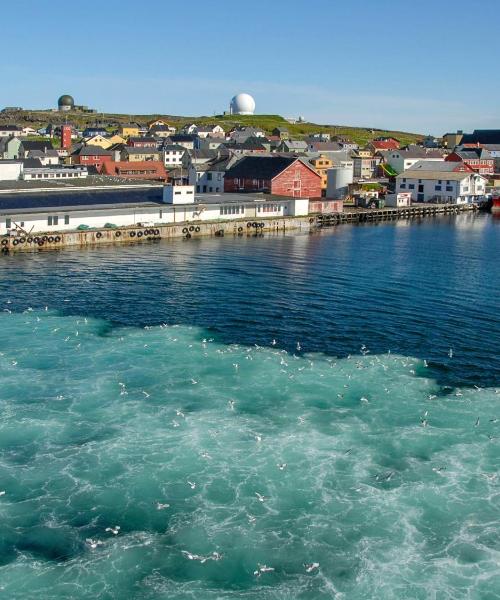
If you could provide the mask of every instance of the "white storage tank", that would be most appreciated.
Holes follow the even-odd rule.
[[[327,189],[326,198],[341,199],[348,195],[348,186],[353,183],[353,163],[351,162],[327,170]]]

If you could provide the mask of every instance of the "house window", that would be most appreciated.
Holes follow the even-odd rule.
[[[451,186],[446,186],[446,190],[447,192],[451,192],[453,191],[453,187]]]
[[[406,183],[406,178],[403,178],[403,182]]]
[[[440,191],[442,190],[442,186],[440,185],[436,185],[435,187],[435,191]]]
[[[406,189],[406,184],[402,183],[401,185],[400,183],[400,189]]]
[[[409,189],[415,189],[415,185],[413,184],[409,184]]]
[[[6,228],[9,229],[12,227],[12,222],[10,218],[7,218],[6,221]]]
[[[212,174],[213,173],[209,172],[207,174],[207,180],[210,181],[212,180]]]

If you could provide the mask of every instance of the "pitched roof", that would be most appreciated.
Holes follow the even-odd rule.
[[[52,149],[53,150],[48,150],[45,152],[42,150],[30,150],[27,155],[28,158],[47,158],[49,157],[58,158],[59,156],[56,150]]]
[[[235,164],[241,158],[234,155],[224,155],[212,160],[205,163],[193,166],[197,172],[203,172],[210,171],[225,172]]]
[[[417,173],[407,170],[397,176],[397,180],[402,177],[410,178],[414,178],[436,180],[445,179],[447,180],[460,181],[474,174],[467,171],[446,173],[446,177],[444,177],[442,172],[438,171],[420,171]]]
[[[164,165],[161,161],[136,161],[132,162],[124,161],[111,161],[103,164],[102,171],[103,174],[122,176],[134,176],[134,174],[129,171],[138,171],[137,175],[146,178],[145,174],[141,174],[140,171],[148,170],[149,171],[153,170],[155,174],[146,174],[151,176],[152,179],[166,179],[167,176]]]
[[[170,138],[173,142],[194,142],[197,136],[195,136],[187,134],[177,134],[170,136]]]
[[[43,140],[42,141],[36,140],[38,141],[25,140],[21,139],[22,146],[26,152],[34,150],[38,150],[43,152],[47,150],[52,150],[53,148],[52,142]]]
[[[446,153],[439,149],[427,149],[416,145],[412,145],[403,149],[395,151],[399,153],[402,158],[413,159],[413,158],[432,159],[443,159]]]
[[[157,154],[160,152],[156,149],[156,145],[155,147],[141,147],[129,146],[125,146],[123,149],[124,152],[128,154]]]
[[[443,179],[456,181],[460,181],[472,175],[479,176],[472,170],[468,168],[462,168],[457,171],[457,163],[449,162],[420,161],[397,176],[397,179],[403,178],[416,179],[422,179],[439,180]]]
[[[197,126],[196,129],[197,132],[203,132],[201,133],[208,132],[213,132],[214,129],[221,126],[217,125],[204,125],[202,126]]]
[[[229,142],[223,137],[209,136],[208,136],[199,141],[202,143],[213,143],[224,144]]]
[[[445,173],[456,172],[464,172],[473,173],[474,171],[469,167],[460,163],[449,161],[431,161],[421,160],[416,163],[407,169],[405,172],[414,171],[429,171]]]
[[[183,146],[176,144],[166,144],[162,147],[162,150],[167,151],[169,151],[188,152],[188,150]]]
[[[41,162],[38,158],[30,157],[32,158],[23,159],[22,161],[24,169],[25,168],[42,168],[43,166]]]
[[[226,172],[226,177],[231,178],[251,178],[268,180],[272,179],[278,175],[299,159],[292,157],[270,157],[248,156],[243,158]]]
[[[166,125],[154,125],[149,128],[149,132],[151,133],[160,132],[169,132],[176,129],[176,128]]]
[[[148,136],[140,136],[136,137],[132,136],[128,138],[128,143],[148,143],[155,144],[156,146],[156,141],[154,137]]]
[[[456,150],[452,153],[455,154],[463,160],[479,160],[477,159],[486,160],[492,160],[493,158],[488,150],[481,148],[468,148],[466,149],[462,149]]]
[[[242,142],[237,142],[225,144],[227,148],[235,150],[240,150],[245,151],[243,150],[254,151],[266,151],[266,147],[262,143],[258,142],[252,142],[248,141]],[[257,139],[259,138],[254,138]]]
[[[476,130],[471,134],[464,134],[461,141],[462,144],[469,143],[497,144],[500,144],[500,129],[493,129],[489,130]]]
[[[190,157],[194,160],[199,159],[206,159],[208,160],[216,158],[220,155],[219,149],[195,149],[188,152]]]
[[[301,150],[307,149],[308,145],[305,141],[295,140],[287,140],[282,142],[283,146],[285,146],[291,149],[303,149]]]
[[[373,141],[369,143],[376,150],[382,150],[399,149],[400,143],[394,140],[373,140]]]
[[[95,156],[99,155],[106,156],[112,156],[112,151],[103,149],[99,146],[90,145],[88,146],[83,146],[74,152],[81,156]]]
[[[343,151],[343,146],[337,142],[326,142],[316,141],[309,144],[314,150],[319,151],[327,152],[338,151]]]

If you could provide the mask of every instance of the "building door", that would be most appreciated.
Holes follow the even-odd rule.
[[[422,193],[418,193],[417,196],[417,202],[424,202],[424,194]]]

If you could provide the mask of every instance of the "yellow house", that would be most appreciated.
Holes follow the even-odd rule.
[[[311,160],[310,162],[316,171],[320,174],[321,178],[321,187],[322,191],[326,191],[327,187],[327,170],[333,168],[333,161],[324,155],[320,155],[320,156]]]
[[[119,127],[118,131],[118,135],[119,135],[125,138],[134,137],[138,137],[140,132],[139,131],[139,126],[135,124],[124,124]]]
[[[357,151],[357,155],[361,158],[372,158],[373,154],[372,150],[369,148],[365,148],[363,149],[358,149]]]
[[[156,161],[160,160],[160,155],[159,151],[154,148],[129,147],[127,146],[122,150],[121,155],[121,160],[124,161],[135,162]]]
[[[100,135],[96,135],[91,137],[83,139],[86,145],[98,146],[105,150],[111,147],[113,144],[109,138],[106,138]]]
[[[125,144],[127,140],[119,135],[116,134],[109,138],[108,138],[112,145],[119,144]]]

